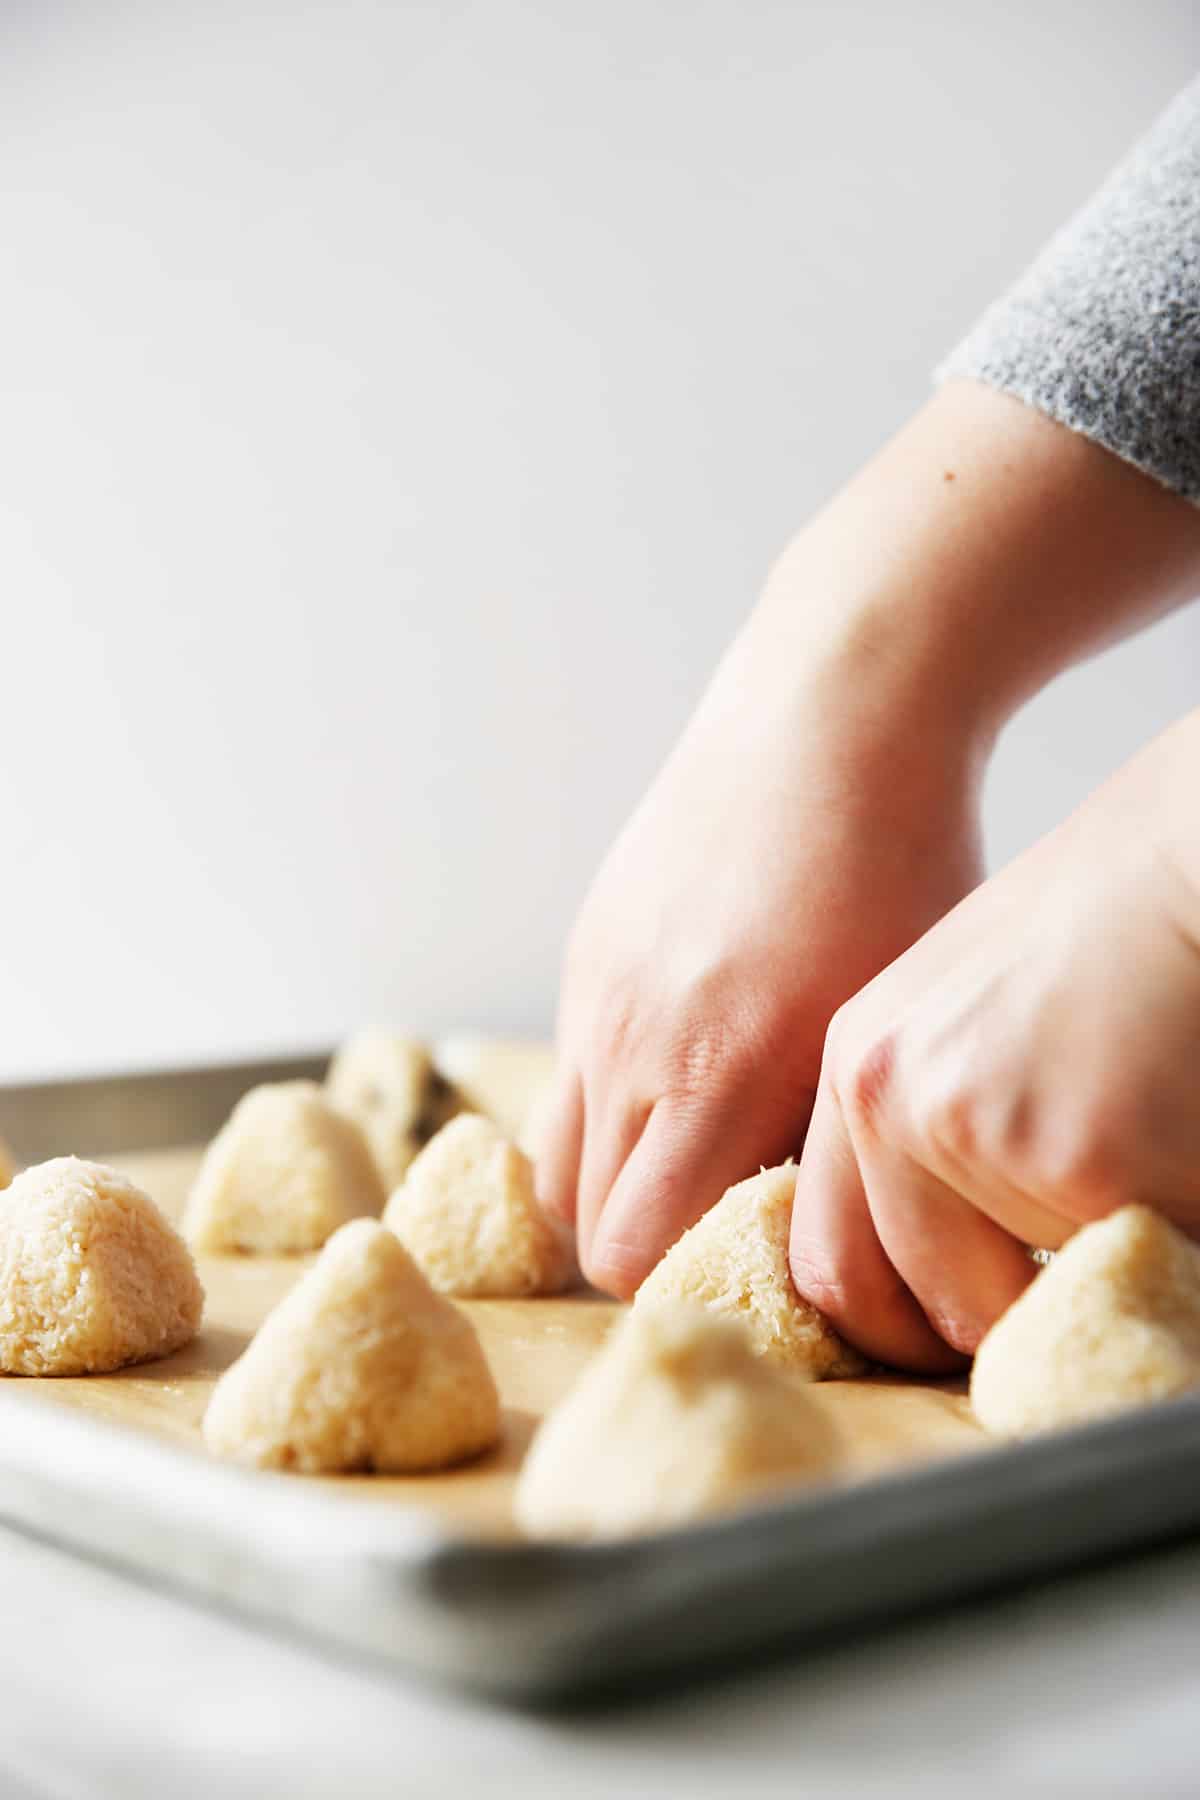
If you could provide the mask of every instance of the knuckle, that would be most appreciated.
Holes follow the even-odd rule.
[[[836,1086],[843,1073],[850,1065],[860,1034],[857,1029],[857,1017],[852,1000],[843,1004],[832,1014],[825,1033],[823,1055],[823,1063]]]
[[[648,1009],[642,985],[635,971],[621,966],[606,973],[603,985],[591,984],[585,993],[583,1005],[573,1017],[573,1028],[576,1037],[587,1044],[589,1052],[588,1060],[627,1061],[638,1043],[645,1026]]]
[[[840,1025],[833,1041],[830,1073],[835,1092],[848,1123],[876,1134],[894,1110],[896,1086],[897,1038],[893,1030],[865,1038],[861,1034],[853,1033],[850,1025]]]
[[[1135,1197],[1137,1184],[1128,1149],[1129,1139],[1112,1119],[1090,1120],[1086,1117],[1059,1121],[1057,1129],[1048,1129],[1036,1148],[1025,1182],[1035,1191],[1057,1200],[1069,1215],[1083,1222],[1099,1218]]]
[[[969,1053],[951,1044],[925,1041],[918,1032],[910,1036],[904,1047],[903,1074],[895,1081],[895,1111],[898,1130],[910,1152],[934,1169],[959,1170],[981,1164],[1006,1162],[1010,1148],[1010,1126],[996,1081]]]
[[[608,1056],[620,1057],[626,1054],[637,1037],[641,1013],[638,1000],[631,983],[618,979],[607,991],[599,1010],[599,1040]]]
[[[735,1022],[718,1014],[698,1015],[689,1008],[688,1014],[673,1033],[667,1058],[671,1087],[685,1094],[707,1094],[715,1088],[734,1089],[753,1078],[758,1064],[754,1046],[743,1035]]]
[[[910,1101],[909,1112],[913,1136],[918,1144],[932,1152],[939,1162],[946,1162],[956,1167],[976,1162],[980,1156],[982,1138],[977,1100],[971,1088],[962,1082],[927,1082]]]

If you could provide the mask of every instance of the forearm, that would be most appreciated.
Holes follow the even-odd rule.
[[[984,751],[1012,711],[1062,669],[1200,591],[1200,511],[1095,444],[1006,395],[966,381],[948,383],[800,534],[773,570],[750,630],[780,657],[832,659],[865,676],[867,687],[895,688],[897,702],[961,729]]]

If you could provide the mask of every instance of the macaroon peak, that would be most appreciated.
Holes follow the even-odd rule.
[[[404,1243],[431,1283],[442,1292],[465,1296],[524,1296],[558,1292],[573,1278],[575,1263],[569,1239],[540,1209],[535,1194],[532,1162],[496,1124],[478,1114],[461,1114],[444,1126],[417,1157],[387,1206],[383,1220]]]
[[[242,1357],[225,1372],[214,1390],[204,1422],[205,1441],[213,1452],[258,1467],[314,1472],[411,1472],[449,1465],[490,1447],[500,1431],[497,1390],[473,1326],[451,1303],[433,1291],[399,1241],[379,1222],[360,1218],[335,1231],[312,1267],[271,1313]]]
[[[186,1244],[149,1197],[131,1181],[109,1167],[67,1155],[33,1166],[16,1176],[0,1199],[0,1371],[21,1375],[76,1375],[105,1372],[172,1353],[196,1335],[203,1308],[204,1294]]]
[[[816,1379],[860,1374],[866,1366],[862,1357],[842,1340],[821,1313],[798,1295],[789,1272],[788,1245],[797,1167],[790,1161],[736,1184],[674,1244],[639,1288],[633,1303],[638,1311],[670,1301],[692,1302],[744,1326],[755,1352],[792,1371]]]
[[[786,1486],[825,1476],[839,1459],[839,1439],[826,1415],[795,1379],[755,1354],[745,1329],[692,1304],[664,1301],[661,1306],[629,1312],[563,1403],[540,1428],[521,1473],[516,1504],[518,1521],[529,1534],[554,1537],[609,1537],[670,1526],[742,1505]]]
[[[244,1095],[209,1146],[189,1197],[184,1220],[185,1235],[196,1248],[205,1251],[248,1251],[262,1254],[300,1252],[319,1248],[336,1229],[353,1217],[379,1215],[387,1195],[361,1129],[332,1106],[319,1085],[305,1080],[256,1086]]]

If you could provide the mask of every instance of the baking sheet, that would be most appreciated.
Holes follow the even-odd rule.
[[[494,1455],[455,1471],[428,1477],[311,1479],[244,1472],[211,1462],[199,1442],[199,1423],[211,1384],[309,1259],[204,1258],[200,1268],[210,1299],[196,1344],[160,1363],[89,1380],[0,1382],[0,1518],[85,1552],[112,1558],[142,1575],[389,1661],[525,1700],[567,1696],[671,1673],[781,1641],[799,1642],[1195,1526],[1200,1517],[1200,1403],[1188,1399],[1013,1450],[988,1446],[972,1423],[960,1386],[884,1379],[814,1388],[853,1446],[855,1480],[709,1525],[613,1545],[556,1547],[520,1543],[511,1525],[511,1491],[521,1456],[538,1418],[569,1386],[621,1310],[598,1297],[468,1303],[496,1372],[506,1410],[504,1443]],[[96,1093],[73,1112],[73,1087],[57,1085],[26,1115],[27,1091],[0,1090],[0,1130],[26,1155],[69,1149],[102,1154],[143,1182],[167,1210],[176,1213],[198,1156],[192,1149],[129,1153],[95,1135]],[[209,1133],[226,1111],[231,1080],[250,1086],[262,1069],[121,1080],[120,1125],[128,1124],[139,1084],[148,1090],[149,1139]],[[22,1116],[55,1122],[52,1146],[22,1129]],[[273,1064],[271,1078],[297,1071]]]

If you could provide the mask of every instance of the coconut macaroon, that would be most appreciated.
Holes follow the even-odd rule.
[[[526,1296],[558,1292],[574,1278],[575,1264],[569,1236],[546,1217],[536,1201],[532,1163],[494,1123],[476,1114],[463,1114],[448,1123],[414,1160],[403,1183],[389,1199],[383,1221],[399,1237],[434,1287],[445,1293],[477,1297]]]
[[[788,1266],[788,1243],[797,1167],[791,1162],[761,1173],[727,1190],[721,1200],[677,1241],[639,1288],[633,1304],[641,1310],[670,1300],[699,1303],[722,1317],[735,1318],[747,1329],[754,1351],[781,1366],[815,1380],[859,1374],[867,1367],[862,1357],[842,1341],[820,1312],[797,1295]]]
[[[521,1472],[515,1502],[517,1521],[530,1536],[604,1538],[677,1525],[760,1499],[781,1488],[827,1476],[840,1460],[838,1437],[830,1421],[797,1380],[756,1355],[743,1328],[694,1306],[665,1302],[661,1307],[633,1311],[606,1343],[569,1395],[539,1429]]]
[[[1009,1438],[1078,1423],[1136,1405],[1165,1399],[1200,1385],[1200,1248],[1150,1208],[1132,1204],[1077,1232],[997,1321],[978,1346],[969,1393],[975,1415],[987,1431]]]
[[[380,1030],[366,1030],[349,1039],[333,1057],[326,1079],[327,1098],[341,1112],[356,1122],[365,1135],[386,1188],[391,1189],[399,1183],[419,1150],[461,1106],[457,1094],[435,1067],[427,1047],[414,1040]]]
[[[4,1189],[13,1179],[17,1172],[17,1164],[15,1156],[3,1138],[0,1138],[0,1190]]]
[[[144,1191],[112,1169],[70,1156],[31,1166],[13,1180],[0,1202],[0,1370],[9,1375],[64,1376],[100,1373],[170,1354],[195,1337],[205,1297],[187,1246]]]
[[[184,1217],[184,1233],[196,1249],[209,1252],[244,1251],[264,1254],[301,1252],[319,1248],[338,1227],[355,1217],[380,1214],[387,1195],[361,1128],[332,1107],[316,1082],[295,1081],[256,1087],[244,1096],[208,1149],[190,1193]]]
[[[357,1220],[333,1234],[315,1264],[268,1317],[244,1355],[226,1371],[214,1389],[204,1421],[204,1439],[212,1452],[256,1467],[312,1472],[420,1472],[453,1464],[491,1447],[499,1435],[500,1411],[496,1387],[474,1329],[462,1313],[431,1289],[397,1239],[377,1221]]]

